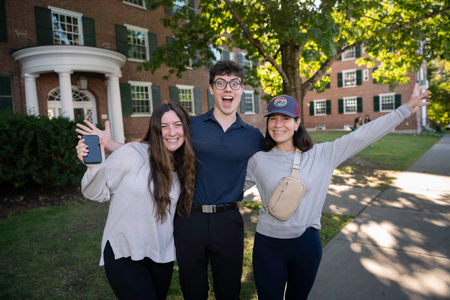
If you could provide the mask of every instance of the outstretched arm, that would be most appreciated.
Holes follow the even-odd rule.
[[[122,144],[112,140],[111,138],[111,134],[109,125],[109,121],[105,121],[105,130],[103,131],[99,129],[94,125],[90,122],[86,120],[83,121],[90,127],[85,126],[82,124],[77,123],[76,126],[79,127],[75,130],[82,135],[98,135],[101,140],[103,140],[106,149],[112,152],[124,145]],[[81,139],[81,136],[78,136],[79,139]]]

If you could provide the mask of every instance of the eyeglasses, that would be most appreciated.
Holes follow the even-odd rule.
[[[230,81],[226,81],[223,79],[218,79],[214,81],[213,80],[213,84],[217,90],[223,90],[226,88],[227,84],[229,84],[231,89],[234,90],[238,90],[240,89],[242,84],[240,80],[238,79],[234,79]]]

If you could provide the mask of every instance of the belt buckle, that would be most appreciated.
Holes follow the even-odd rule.
[[[202,213],[216,213],[216,205],[202,205]]]

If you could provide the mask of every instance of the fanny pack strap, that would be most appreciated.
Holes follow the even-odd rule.
[[[291,175],[291,176],[296,178],[299,179],[299,169],[301,157],[302,152],[298,149],[296,148],[295,156],[292,168]]]

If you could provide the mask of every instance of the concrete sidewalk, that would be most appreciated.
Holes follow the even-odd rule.
[[[445,135],[438,143],[431,148],[416,162],[400,175],[394,183],[374,200],[324,248],[323,258],[315,284],[308,299],[450,299],[450,135]]]

